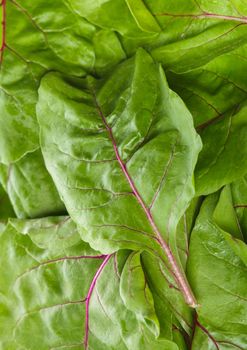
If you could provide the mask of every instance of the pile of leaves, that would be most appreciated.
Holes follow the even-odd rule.
[[[2,25],[0,85],[0,319],[0,350],[235,350],[247,348],[247,177],[247,2],[242,0],[45,0],[1,0]]]

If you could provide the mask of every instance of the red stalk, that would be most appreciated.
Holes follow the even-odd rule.
[[[84,342],[85,350],[89,349],[88,348],[89,330],[89,306],[91,297],[96,284],[99,277],[101,273],[111,257],[112,257],[112,254],[108,255],[106,255],[105,258],[94,276],[94,277],[89,288],[88,295],[87,293],[86,300],[86,311],[85,330],[85,337]]]
[[[172,253],[170,248],[166,242],[163,238],[158,228],[155,223],[151,212],[149,208],[145,204],[135,185],[133,180],[128,172],[126,165],[123,161],[120,156],[114,136],[111,127],[109,126],[105,117],[97,102],[95,95],[94,94],[95,103],[96,107],[106,129],[113,146],[117,160],[130,186],[132,191],[138,202],[142,207],[151,226],[155,234],[160,245],[165,253],[171,267],[171,269],[177,281],[179,288],[183,295],[186,302],[189,306],[194,308],[197,306],[197,302],[187,281],[180,269]]]
[[[6,0],[2,0],[1,5],[0,5],[2,8],[2,37],[0,51],[0,64],[2,63],[3,59],[4,50],[6,46]]]

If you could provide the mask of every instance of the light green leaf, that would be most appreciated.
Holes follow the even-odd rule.
[[[120,284],[120,294],[125,306],[131,311],[135,313],[140,321],[144,322],[151,331],[157,336],[159,335],[159,323],[155,312],[154,305],[153,297],[150,291],[143,269],[141,263],[141,252],[132,252],[126,262],[121,275]]]
[[[51,178],[44,165],[43,158],[39,148],[35,152],[29,153],[18,161],[7,166],[2,164],[0,168],[0,178],[3,185],[9,196],[11,202],[16,214],[18,218],[41,217],[43,216],[61,214],[66,212],[65,208],[53,183]]]
[[[66,78],[52,73],[43,78],[39,92],[39,102],[37,106],[37,112],[41,130],[41,146],[47,168],[50,172],[69,213],[78,225],[82,227],[81,233],[82,239],[88,241],[92,247],[105,253],[113,252],[120,248],[135,249],[149,249],[157,253],[164,249],[166,255],[170,255],[165,238],[176,255],[176,227],[194,194],[193,173],[201,143],[194,129],[191,116],[178,96],[169,89],[162,70],[144,50],[139,50],[136,57],[119,66],[107,81],[95,81],[91,79],[81,81]]]
[[[177,229],[176,238],[176,242],[178,250],[180,260],[184,270],[186,270],[186,266],[187,260],[189,253],[189,245],[190,235],[194,225],[196,217],[198,213],[202,200],[200,197],[195,197],[191,202],[188,208],[183,215],[178,224]]]
[[[7,221],[9,217],[15,217],[15,213],[14,212],[8,196],[6,192],[4,190],[0,184],[0,235],[5,228]]]
[[[245,238],[245,241],[247,241],[247,180],[246,176],[241,179],[232,183],[231,186],[232,195],[233,199],[234,206],[241,229]]]
[[[130,11],[134,18],[139,28],[145,32],[145,31],[150,32],[159,32],[162,30],[161,29],[158,23],[149,11],[145,5],[144,1],[140,0],[125,0],[130,10]]]
[[[126,164],[126,170],[131,178],[145,205],[150,211],[157,226],[166,238],[173,236],[178,222],[193,195],[193,168],[201,146],[200,141],[193,128],[191,117],[181,100],[168,88],[163,73],[144,51],[139,51],[135,60],[130,60],[118,68],[96,93],[96,97],[86,82],[75,82],[51,73],[43,79],[39,92],[39,103],[37,109],[41,131],[41,142],[46,165],[56,184],[71,215],[77,223],[87,227],[88,231],[83,237],[96,247],[101,245],[105,251],[115,250],[117,246],[129,247],[123,240],[136,241],[134,247],[139,247],[138,241],[150,245],[154,233],[144,211],[134,193],[119,163]],[[111,126],[114,140],[108,135]],[[120,159],[116,160],[116,148]],[[107,128],[104,123],[104,119],[108,124]],[[69,161],[70,167],[66,167]],[[161,203],[163,208],[160,212]]]
[[[213,26],[193,37],[189,38],[173,43],[156,48],[151,52],[154,59],[162,63],[165,69],[167,69],[177,73],[184,73],[201,66],[207,63],[216,57],[228,52],[246,43],[247,27],[244,25],[228,23],[218,23],[218,26]]]
[[[247,86],[242,72],[247,68],[247,54],[246,45],[226,55],[220,56],[201,68],[185,74],[178,74],[168,73],[168,80],[172,88],[179,93],[192,113],[197,130],[201,135],[204,146],[203,150],[199,156],[199,162],[196,169],[195,177],[198,194],[204,193],[205,194],[213,192],[219,189],[223,186],[243,176],[247,171],[246,163],[242,160],[246,159],[245,116],[245,102],[247,95]]]
[[[1,311],[0,336],[0,349],[28,349],[32,350],[67,349],[85,349],[84,345],[86,314],[85,305],[89,296],[88,291],[91,283],[104,257],[99,255],[79,239],[77,242],[71,240],[71,233],[75,238],[75,226],[69,218],[53,218],[48,219],[30,220],[29,221],[19,220],[12,221],[13,226],[9,225],[0,237],[1,246],[0,265],[0,307]],[[176,344],[168,340],[157,340],[145,326],[140,324],[133,313],[126,309],[119,294],[119,279],[115,270],[114,257],[108,257],[109,261],[98,277],[90,295],[89,312],[89,323],[90,327],[89,340],[89,349],[102,350],[113,350],[117,348],[123,350],[142,349],[147,350],[151,348],[157,350],[178,350]],[[60,239],[64,240],[63,251],[59,252],[55,245],[51,245],[47,240],[46,228],[56,242]],[[42,235],[44,235],[44,244],[42,244]],[[23,234],[14,228],[21,229]],[[39,247],[35,244],[37,240]]]
[[[224,185],[243,177],[246,173],[247,167],[247,160],[246,156],[247,148],[247,137],[246,139],[247,126],[246,115],[247,105],[245,101],[242,105],[232,111],[222,119],[204,129],[201,134],[204,146],[198,160],[195,173],[195,179],[197,194],[208,194],[216,191]]]
[[[200,305],[198,312],[199,317],[196,326],[200,328],[200,332],[195,334],[195,337],[193,350],[202,342],[202,333],[208,337],[207,346],[205,345],[202,349],[214,349],[217,343],[219,349],[227,349],[227,344],[231,344],[235,348],[239,347],[244,349],[247,342],[246,334],[247,326],[247,302],[247,280],[246,276],[247,268],[243,261],[235,252],[230,243],[226,240],[226,236],[213,221],[212,217],[217,201],[217,195],[212,195],[207,198],[204,203],[191,236],[190,253],[188,263],[188,273],[189,279],[195,291],[196,296]],[[246,244],[244,247],[242,241],[241,248],[246,252]]]
[[[159,30],[159,26],[146,7],[145,4],[140,1],[136,5],[135,1],[117,0],[102,0],[94,1],[86,0],[82,1],[78,0],[68,0],[69,3],[74,10],[84,18],[85,18],[90,22],[102,28],[118,32],[127,37],[152,38],[156,35]]]
[[[193,323],[193,311],[185,302],[182,294],[177,285],[177,283],[173,276],[171,276],[171,272],[168,266],[163,264],[162,260],[153,256],[146,252],[145,251],[142,255],[143,268],[146,276],[149,287],[153,295],[155,308],[160,324],[161,331],[161,336],[169,337],[172,341],[173,337],[172,331],[173,329],[173,325],[179,324],[179,328],[181,328],[190,335]]]
[[[214,220],[218,226],[235,237],[243,240],[243,236],[241,230],[239,226],[238,219],[235,211],[233,205],[231,190],[230,186],[228,185],[222,189],[219,199],[213,215]]]
[[[7,164],[18,159],[27,153],[37,148],[38,144],[38,127],[35,114],[35,106],[37,98],[37,89],[39,85],[39,80],[46,70],[54,69],[75,75],[82,75],[85,70],[92,69],[94,64],[94,51],[91,42],[95,30],[94,26],[86,22],[74,13],[61,0],[49,1],[44,5],[43,1],[39,0],[34,3],[26,0],[20,3],[16,0],[6,1],[6,46],[3,53],[3,60],[1,64],[0,83],[0,105],[2,113],[0,119],[0,162]],[[8,24],[15,23],[14,27]]]

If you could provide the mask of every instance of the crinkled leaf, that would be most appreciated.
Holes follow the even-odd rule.
[[[213,218],[217,225],[224,230],[229,233],[233,236],[240,239],[243,239],[243,237],[240,226],[239,225],[238,220],[233,204],[231,189],[229,185],[226,185],[222,190],[220,195],[219,200],[214,211]]]
[[[182,294],[172,276],[169,267],[164,265],[162,260],[153,256],[146,252],[142,254],[142,260],[145,273],[150,289],[154,297],[154,305],[160,322],[161,332],[172,337],[172,327],[177,325],[177,320],[182,327],[190,336],[193,323],[193,310],[186,305]]]
[[[121,0],[99,0],[98,2],[87,0],[82,1],[78,0],[68,0],[72,8],[83,17],[94,24],[102,28],[109,29],[113,31],[116,31],[127,37],[152,38],[159,32],[159,26],[155,19],[145,6],[145,3],[140,0],[139,1]]]
[[[247,68],[247,46],[245,45],[236,50],[218,57],[207,64],[199,68],[183,74],[175,74],[171,72],[167,72],[167,76],[171,87],[182,97],[194,117],[194,122],[199,132],[208,126],[219,120],[224,118],[228,111],[233,109],[245,100],[247,96],[247,87],[246,80],[243,73]],[[204,139],[204,143],[208,140]]]
[[[0,186],[0,220],[3,219],[11,217],[15,217],[15,215],[11,204],[9,198],[7,194],[4,190],[2,186]]]
[[[0,288],[1,292],[0,301],[1,314],[0,333],[0,348],[5,349],[39,349],[44,350],[61,348],[68,349],[72,347],[78,349],[84,349],[85,307],[86,298],[90,284],[104,258],[81,241],[79,235],[72,241],[70,236],[76,237],[74,225],[69,218],[52,218],[26,221],[22,220],[11,221],[14,226],[9,225],[1,236],[0,277],[1,281]],[[167,340],[156,340],[147,328],[140,324],[133,313],[126,309],[119,294],[119,279],[114,269],[114,260],[112,256],[98,279],[90,299],[89,318],[90,325],[89,342],[89,347],[98,350],[106,349],[113,350],[117,348],[125,350],[139,349],[172,350],[178,350],[176,344]],[[47,241],[47,231],[57,241],[64,240],[63,250],[59,250]],[[41,238],[44,234],[44,245]],[[22,233],[17,230],[21,229]]]
[[[45,4],[40,0],[35,2],[25,1],[19,2],[14,0],[6,1],[6,46],[4,50],[1,64],[0,83],[1,88],[0,93],[1,117],[0,122],[1,128],[0,161],[7,164],[18,159],[26,153],[34,150],[38,145],[38,128],[35,115],[35,106],[37,98],[37,90],[40,78],[46,70],[54,69],[76,75],[83,75],[83,69],[92,68],[94,63],[94,53],[92,45],[88,42],[95,32],[94,26],[81,19],[66,6],[63,1],[50,1]],[[12,22],[16,25],[7,25]]]
[[[247,59],[246,45],[237,50],[217,58],[201,68],[185,74],[168,74],[168,80],[174,90],[179,93],[186,103],[192,114],[198,131],[201,135],[204,146],[202,151],[199,156],[199,162],[197,166],[195,175],[197,194],[206,194],[211,193],[219,189],[223,186],[243,176],[247,172],[246,160],[246,132],[245,103],[247,91],[246,81],[242,72],[246,69]]]
[[[247,140],[246,136],[247,128],[246,112],[247,108],[246,102],[236,108],[226,115],[224,119],[220,120],[215,123],[210,125],[202,131],[201,135],[204,146],[198,160],[195,173],[195,179],[197,194],[208,194],[216,191],[224,185],[243,177],[246,173],[247,167],[247,160],[246,156],[247,150]]]
[[[2,164],[0,168],[0,179],[9,196],[17,217],[23,218],[30,217],[41,217],[43,216],[60,214],[65,212],[65,208],[54,185],[51,178],[44,165],[43,157],[39,149],[31,153],[29,153],[19,160],[7,166]]]
[[[6,192],[4,190],[0,184],[0,235],[5,228],[7,221],[9,217],[15,217],[15,213],[14,212],[8,196]]]
[[[189,279],[194,289],[200,305],[198,309],[198,319],[195,324],[198,329],[195,333],[193,343],[192,349],[198,350],[198,344],[202,344],[202,349],[228,349],[229,346],[244,349],[247,342],[246,334],[247,334],[246,302],[247,298],[246,288],[247,284],[246,272],[246,266],[243,261],[233,248],[226,238],[225,233],[213,222],[213,213],[218,199],[218,195],[212,195],[207,198],[204,203],[191,236],[190,253],[188,263],[188,273]],[[241,248],[246,251],[246,245]]]
[[[146,277],[141,264],[141,253],[137,251],[130,254],[126,262],[121,275],[120,284],[120,294],[125,306],[130,310],[134,312],[137,316],[140,321],[144,322],[151,331],[157,336],[159,335],[159,323],[155,312],[154,305],[153,297],[151,293],[147,282]]]
[[[176,242],[177,247],[180,260],[184,269],[185,270],[186,270],[186,266],[187,260],[189,253],[189,245],[190,235],[194,225],[195,221],[197,215],[202,201],[200,197],[195,197],[191,202],[188,208],[183,215],[180,220],[177,227]]]
[[[163,72],[144,51],[139,51],[135,58],[118,67],[108,80],[101,82],[99,88],[90,86],[86,81],[73,81],[51,73],[43,78],[39,92],[39,101],[37,109],[41,131],[42,149],[46,164],[70,214],[77,223],[88,229],[81,235],[93,246],[106,252],[114,251],[118,247],[130,248],[149,247],[153,249],[157,246],[151,221],[147,214],[149,210],[162,236],[173,241],[177,224],[194,193],[193,180],[193,169],[201,146],[199,138],[194,130],[191,117],[179,97],[168,88]]]
[[[237,215],[238,221],[245,239],[246,242],[247,238],[247,180],[246,176],[241,179],[231,184],[231,188],[234,207]]]

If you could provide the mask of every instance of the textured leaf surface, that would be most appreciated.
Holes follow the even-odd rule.
[[[189,304],[194,305],[196,301],[191,297],[178,266],[171,254],[171,248],[177,255],[175,234],[178,222],[194,194],[193,171],[201,146],[201,142],[193,127],[191,116],[178,96],[169,89],[162,70],[144,50],[139,50],[135,58],[119,66],[106,82],[95,82],[90,79],[81,82],[73,81],[51,73],[43,79],[39,92],[39,101],[37,110],[41,131],[41,143],[46,165],[72,218],[85,229],[82,233],[82,238],[87,241],[96,249],[109,253],[119,248],[142,249],[150,249],[157,254],[162,248]],[[71,166],[67,168],[68,161]]]
[[[121,275],[120,286],[120,294],[123,300],[126,307],[130,310],[137,314],[138,318],[145,323],[156,336],[159,335],[159,323],[155,312],[154,305],[153,297],[150,291],[141,263],[141,259],[140,252],[134,252],[130,254],[127,260]]]
[[[77,223],[87,226],[88,231],[82,236],[96,247],[100,244],[108,251],[115,250],[117,246],[129,247],[133,246],[156,244],[152,238],[154,234],[150,220],[147,216],[148,209],[163,236],[172,240],[178,221],[193,195],[193,186],[192,177],[194,165],[200,148],[200,141],[193,128],[191,117],[181,101],[167,86],[163,73],[144,51],[139,51],[135,60],[131,60],[120,66],[106,82],[95,92],[85,82],[77,83],[53,74],[49,75],[43,79],[39,93],[40,97],[37,110],[41,129],[42,148],[46,164],[62,196],[68,210]],[[138,199],[137,190],[142,199]],[[69,160],[70,167],[65,166]],[[162,213],[160,209],[161,203],[163,207]]]
[[[223,120],[220,120],[204,129],[202,133],[202,140],[205,140],[203,148],[198,161],[195,174],[196,188],[198,194],[209,194],[221,188],[222,186],[240,178],[246,174],[247,166],[246,156],[247,150],[247,142],[246,135],[247,131],[246,108],[246,101],[243,104],[239,106],[237,112],[235,109],[228,114]]]
[[[16,162],[12,163],[8,166],[2,164],[0,168],[0,178],[3,185],[9,195],[10,200],[17,216],[21,218],[35,217],[39,217],[64,213],[66,211],[52,180],[44,165],[43,157],[39,148],[38,150],[28,154]]]
[[[81,75],[83,67],[87,68],[94,63],[94,52],[87,40],[94,33],[94,27],[80,19],[61,1],[51,1],[44,4],[41,0],[34,4],[28,0],[20,2],[13,0],[8,0],[6,4],[6,23],[16,23],[6,27],[5,47],[2,59],[0,78],[1,94],[0,99],[1,111],[0,126],[1,134],[0,161],[6,163],[16,160],[26,153],[34,150],[38,145],[38,128],[35,115],[35,106],[37,98],[37,90],[40,78],[46,70],[54,69],[73,74]],[[83,50],[83,55],[78,53]]]
[[[219,1],[197,0],[96,0],[36,0],[1,0],[0,46],[0,181],[4,188],[0,188],[0,350],[7,350],[105,350],[245,350],[247,345],[246,292],[247,237],[246,136],[247,3],[242,0]]]
[[[245,118],[247,88],[243,73],[246,68],[247,56],[246,45],[226,55],[221,56],[200,68],[185,74],[179,75],[168,73],[168,80],[173,89],[181,95],[193,116],[195,124],[204,144],[203,149],[199,156],[199,161],[196,168],[195,177],[196,188],[198,194],[206,194],[211,193],[219,189],[223,186],[245,175],[247,171],[247,167],[245,162],[246,156],[246,116]]]
[[[212,217],[217,201],[217,196],[210,196],[205,201],[201,210],[191,237],[188,271],[189,278],[201,306],[197,309],[199,317],[196,323],[197,330],[194,337],[192,349],[197,349],[199,344],[204,344],[202,349],[221,349],[236,348],[245,349],[247,341],[246,335],[247,323],[246,315],[247,299],[246,287],[247,285],[246,270],[246,265],[242,259],[236,253],[226,239],[224,233],[214,222]],[[246,246],[243,249],[246,255]]]
[[[1,288],[0,307],[1,311],[0,338],[1,349],[45,349],[84,349],[85,304],[89,286],[103,258],[81,241],[74,224],[68,217],[50,217],[50,218],[31,220],[13,220],[6,229],[1,236]],[[133,349],[150,349],[161,350],[165,348],[169,350],[178,350],[176,344],[167,340],[156,340],[148,328],[140,324],[133,313],[126,309],[119,295],[119,278],[114,267],[114,261],[113,256],[99,278],[91,296],[89,320],[90,322],[89,349]],[[120,260],[118,264],[123,266],[125,259]],[[42,289],[42,294],[36,293]],[[115,304],[111,303],[114,298]]]
[[[233,203],[237,216],[240,227],[245,239],[246,242],[247,238],[247,181],[246,176],[241,179],[231,184],[231,189],[233,201]]]
[[[0,233],[4,230],[6,223],[7,219],[10,217],[15,217],[15,213],[14,212],[8,196],[7,194],[2,187],[1,185],[0,188]]]

